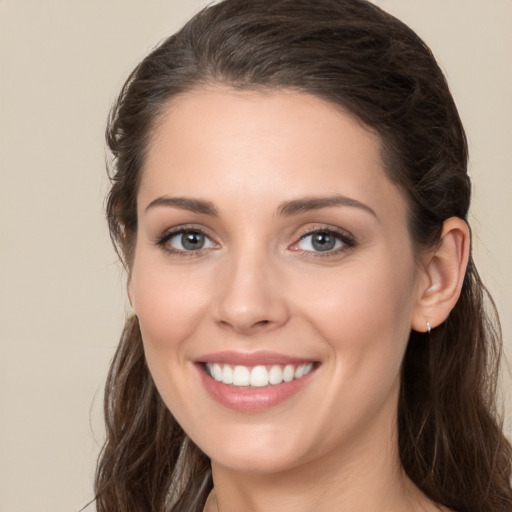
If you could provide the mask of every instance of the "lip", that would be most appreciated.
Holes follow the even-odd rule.
[[[305,364],[311,362],[317,362],[312,359],[300,358],[278,353],[267,351],[260,351],[251,353],[230,351],[222,351],[213,353],[206,354],[195,359],[195,363],[213,363],[248,366],[267,365]]]
[[[276,353],[264,351],[248,353],[226,351],[207,354],[196,359],[195,364],[203,385],[211,397],[217,402],[223,406],[239,412],[261,412],[275,407],[284,402],[302,390],[315,376],[319,366],[318,362],[311,359],[298,358]],[[246,388],[229,385],[216,381],[205,372],[205,363],[219,363],[244,366],[269,365],[303,364],[315,361],[315,366],[312,371],[303,377],[279,384],[264,387]]]

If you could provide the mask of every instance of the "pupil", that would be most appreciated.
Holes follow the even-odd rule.
[[[312,242],[314,248],[319,251],[325,251],[333,249],[335,246],[336,241],[335,237],[331,234],[327,232],[321,232],[314,235]]]
[[[195,232],[188,232],[183,234],[181,239],[182,245],[185,249],[192,250],[197,250],[202,248],[204,244],[204,237],[201,233]]]

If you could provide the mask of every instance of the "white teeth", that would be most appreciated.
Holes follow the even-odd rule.
[[[295,371],[295,375],[294,375],[296,379],[300,378],[305,375],[309,373],[312,369],[313,366],[312,363],[307,363],[309,364],[304,364],[297,367]]]
[[[248,368],[244,366],[235,366],[233,373],[233,385],[238,386],[250,386],[250,373]]]
[[[269,382],[269,374],[267,370],[264,366],[257,366],[252,368],[250,375],[250,385],[256,387],[260,387],[267,386]]]
[[[207,363],[206,366],[207,373],[218,382],[241,387],[264,387],[270,385],[276,385],[284,382],[288,383],[295,379],[299,379],[313,371],[314,363],[309,363],[298,365],[289,364],[284,366],[278,365],[274,365],[270,367],[259,365],[252,368],[240,365],[234,366],[216,363]]]
[[[233,371],[232,367],[228,365],[224,365],[222,372],[222,382],[225,384],[232,384],[233,382]]]
[[[283,380],[283,371],[281,367],[277,365],[273,365],[275,366],[272,366],[269,372],[269,376],[268,380],[270,384],[274,385],[276,384],[280,384]]]
[[[285,366],[283,373],[283,378],[284,382],[290,382],[294,379],[295,375],[295,368],[293,365],[289,364]]]
[[[213,378],[217,381],[221,382],[222,380],[222,374],[223,372],[221,367],[219,364],[215,363],[213,366]]]

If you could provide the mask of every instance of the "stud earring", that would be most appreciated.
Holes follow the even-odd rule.
[[[431,331],[431,326],[430,321],[428,321],[426,323],[427,327],[427,331],[430,335]]]

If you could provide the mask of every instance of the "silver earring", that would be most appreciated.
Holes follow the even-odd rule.
[[[428,321],[426,323],[427,327],[427,331],[430,335],[431,331],[431,326],[430,321]]]

